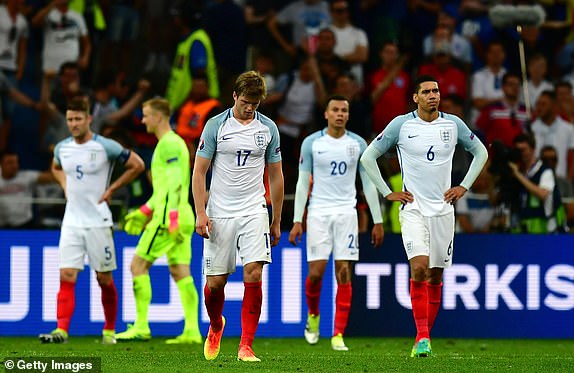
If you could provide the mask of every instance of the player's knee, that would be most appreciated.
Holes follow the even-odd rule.
[[[111,272],[107,272],[103,273],[101,272],[97,272],[96,275],[97,280],[99,285],[102,286],[106,286],[110,285],[113,279],[112,274]]]
[[[425,266],[421,264],[415,264],[417,265],[412,265],[411,270],[412,274],[412,278],[416,281],[422,281],[426,280],[427,270],[426,266]]]
[[[60,281],[69,282],[71,282],[76,283],[78,271],[74,269],[65,268],[60,270]]]

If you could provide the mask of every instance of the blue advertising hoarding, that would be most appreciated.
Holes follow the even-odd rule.
[[[453,266],[445,271],[442,304],[433,332],[434,337],[547,338],[574,338],[574,235],[547,236],[543,235],[459,235],[455,240]],[[35,335],[55,329],[56,296],[59,286],[57,243],[59,236],[58,231],[0,231],[0,335]],[[410,307],[408,266],[399,236],[388,234],[382,247],[373,250],[368,234],[361,236],[361,261],[356,264],[353,279],[353,300],[347,335],[362,336],[413,336],[415,332]],[[258,336],[301,337],[306,321],[304,286],[307,270],[304,241],[298,248],[288,244],[285,232],[280,243],[272,252],[273,264],[265,267],[263,283],[263,305]],[[149,316],[152,334],[156,336],[178,335],[183,327],[183,316],[177,286],[170,279],[166,261],[161,259],[151,268],[153,295]],[[99,334],[104,323],[99,288],[93,272],[86,268],[80,275],[76,289],[76,307],[70,331],[72,335]],[[114,274],[119,296],[118,332],[136,317],[129,264],[134,253],[137,238],[117,231],[115,235],[118,269]],[[243,295],[242,268],[238,265],[236,273],[230,276],[226,291],[225,315],[227,320],[226,335],[240,335],[241,300]],[[328,265],[321,296],[321,335],[331,335],[333,322],[335,282],[331,265]],[[202,239],[195,235],[193,241],[192,273],[200,296],[200,325],[203,335],[207,332],[208,318],[203,305],[203,278],[201,274],[201,257]]]

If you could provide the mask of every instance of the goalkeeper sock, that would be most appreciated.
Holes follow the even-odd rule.
[[[138,329],[142,329],[146,330],[149,329],[148,318],[148,313],[150,302],[151,304],[152,292],[151,283],[149,274],[141,275],[133,278],[133,288],[136,306],[136,319],[134,323],[134,327]]]
[[[57,328],[64,330],[68,333],[71,319],[74,311],[75,305],[75,282],[60,281],[60,288],[57,297]]]
[[[213,292],[209,288],[207,283],[204,288],[204,300],[207,312],[209,316],[210,320],[210,324],[213,332],[219,332],[223,326],[222,319],[222,312],[224,304],[225,296],[223,288]]]
[[[319,306],[320,294],[322,286],[322,280],[320,280],[316,283],[312,283],[308,276],[305,283],[305,292],[309,313],[314,316],[319,315]]]
[[[184,333],[199,334],[198,315],[198,309],[199,299],[197,291],[195,287],[193,279],[191,276],[187,276],[177,282],[177,283],[184,312],[185,323],[184,328]]]
[[[337,288],[336,299],[336,306],[334,326],[334,331],[333,335],[335,336],[339,334],[343,335],[347,325],[350,310],[351,306],[352,292],[352,286],[350,282],[346,284],[338,284]]]
[[[412,310],[417,332],[415,343],[419,341],[422,338],[429,338],[428,319],[428,299],[426,286],[426,282],[417,282],[410,279],[410,293],[412,306]]]
[[[115,330],[116,321],[118,304],[118,297],[116,288],[113,279],[108,285],[100,284],[101,290],[101,299],[104,311],[105,319],[104,330]]]
[[[430,334],[436,318],[440,308],[442,289],[442,282],[439,284],[431,284],[427,282],[428,306],[428,329]]]
[[[255,334],[258,327],[261,312],[262,298],[262,284],[260,280],[259,282],[244,282],[244,295],[242,304],[241,321],[242,332],[241,337],[240,345],[252,346]]]

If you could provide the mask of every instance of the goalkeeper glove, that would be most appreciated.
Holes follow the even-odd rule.
[[[151,217],[154,212],[145,204],[138,209],[133,211],[125,216],[124,231],[131,235],[138,235],[140,234]]]
[[[168,230],[171,236],[179,243],[183,241],[183,237],[180,231],[179,222],[179,215],[178,210],[171,210],[169,213],[169,225]]]

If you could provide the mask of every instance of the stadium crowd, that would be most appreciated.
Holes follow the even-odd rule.
[[[486,144],[490,154],[489,164],[471,189],[456,205],[458,232],[495,232],[522,231],[511,215],[520,183],[508,163],[520,163],[520,154],[514,140],[517,135],[532,134],[534,155],[554,170],[563,203],[552,210],[574,226],[574,32],[572,18],[574,3],[566,1],[412,0],[295,0],[100,0],[2,0],[0,4],[0,151],[19,155],[20,169],[46,171],[51,163],[54,144],[69,135],[64,114],[68,101],[80,97],[90,101],[93,132],[108,136],[140,154],[149,169],[157,139],[142,125],[141,101],[159,95],[167,98],[173,109],[171,125],[184,139],[190,149],[191,166],[204,124],[211,117],[232,105],[233,82],[244,71],[254,69],[265,77],[269,94],[258,109],[276,122],[280,131],[286,194],[294,194],[300,145],[305,136],[327,125],[322,115],[327,98],[335,94],[347,97],[351,103],[348,128],[369,142],[396,116],[414,109],[411,81],[418,75],[433,75],[438,81],[442,97],[440,110],[460,116]],[[540,4],[545,12],[545,21],[539,26],[493,28],[488,9],[497,4]],[[59,189],[35,180],[7,178],[3,170],[0,182],[0,211],[11,211],[6,205],[24,189],[36,188],[36,197],[64,197]],[[151,195],[150,178],[143,176],[130,183],[115,206],[119,212],[142,204]],[[35,206],[35,222],[24,227],[53,227],[61,216],[61,206]],[[384,176],[396,190],[403,187],[396,157],[390,154],[379,161]],[[386,232],[399,232],[398,207],[382,200]],[[457,151],[453,168],[453,184],[459,184],[470,162],[465,152]],[[370,224],[365,201],[361,199],[358,207],[360,231],[366,232]],[[283,221],[285,231],[292,223],[293,203],[286,198]],[[526,59],[524,75],[519,55],[519,40],[523,41]],[[3,227],[14,227],[22,223],[2,218]]]

